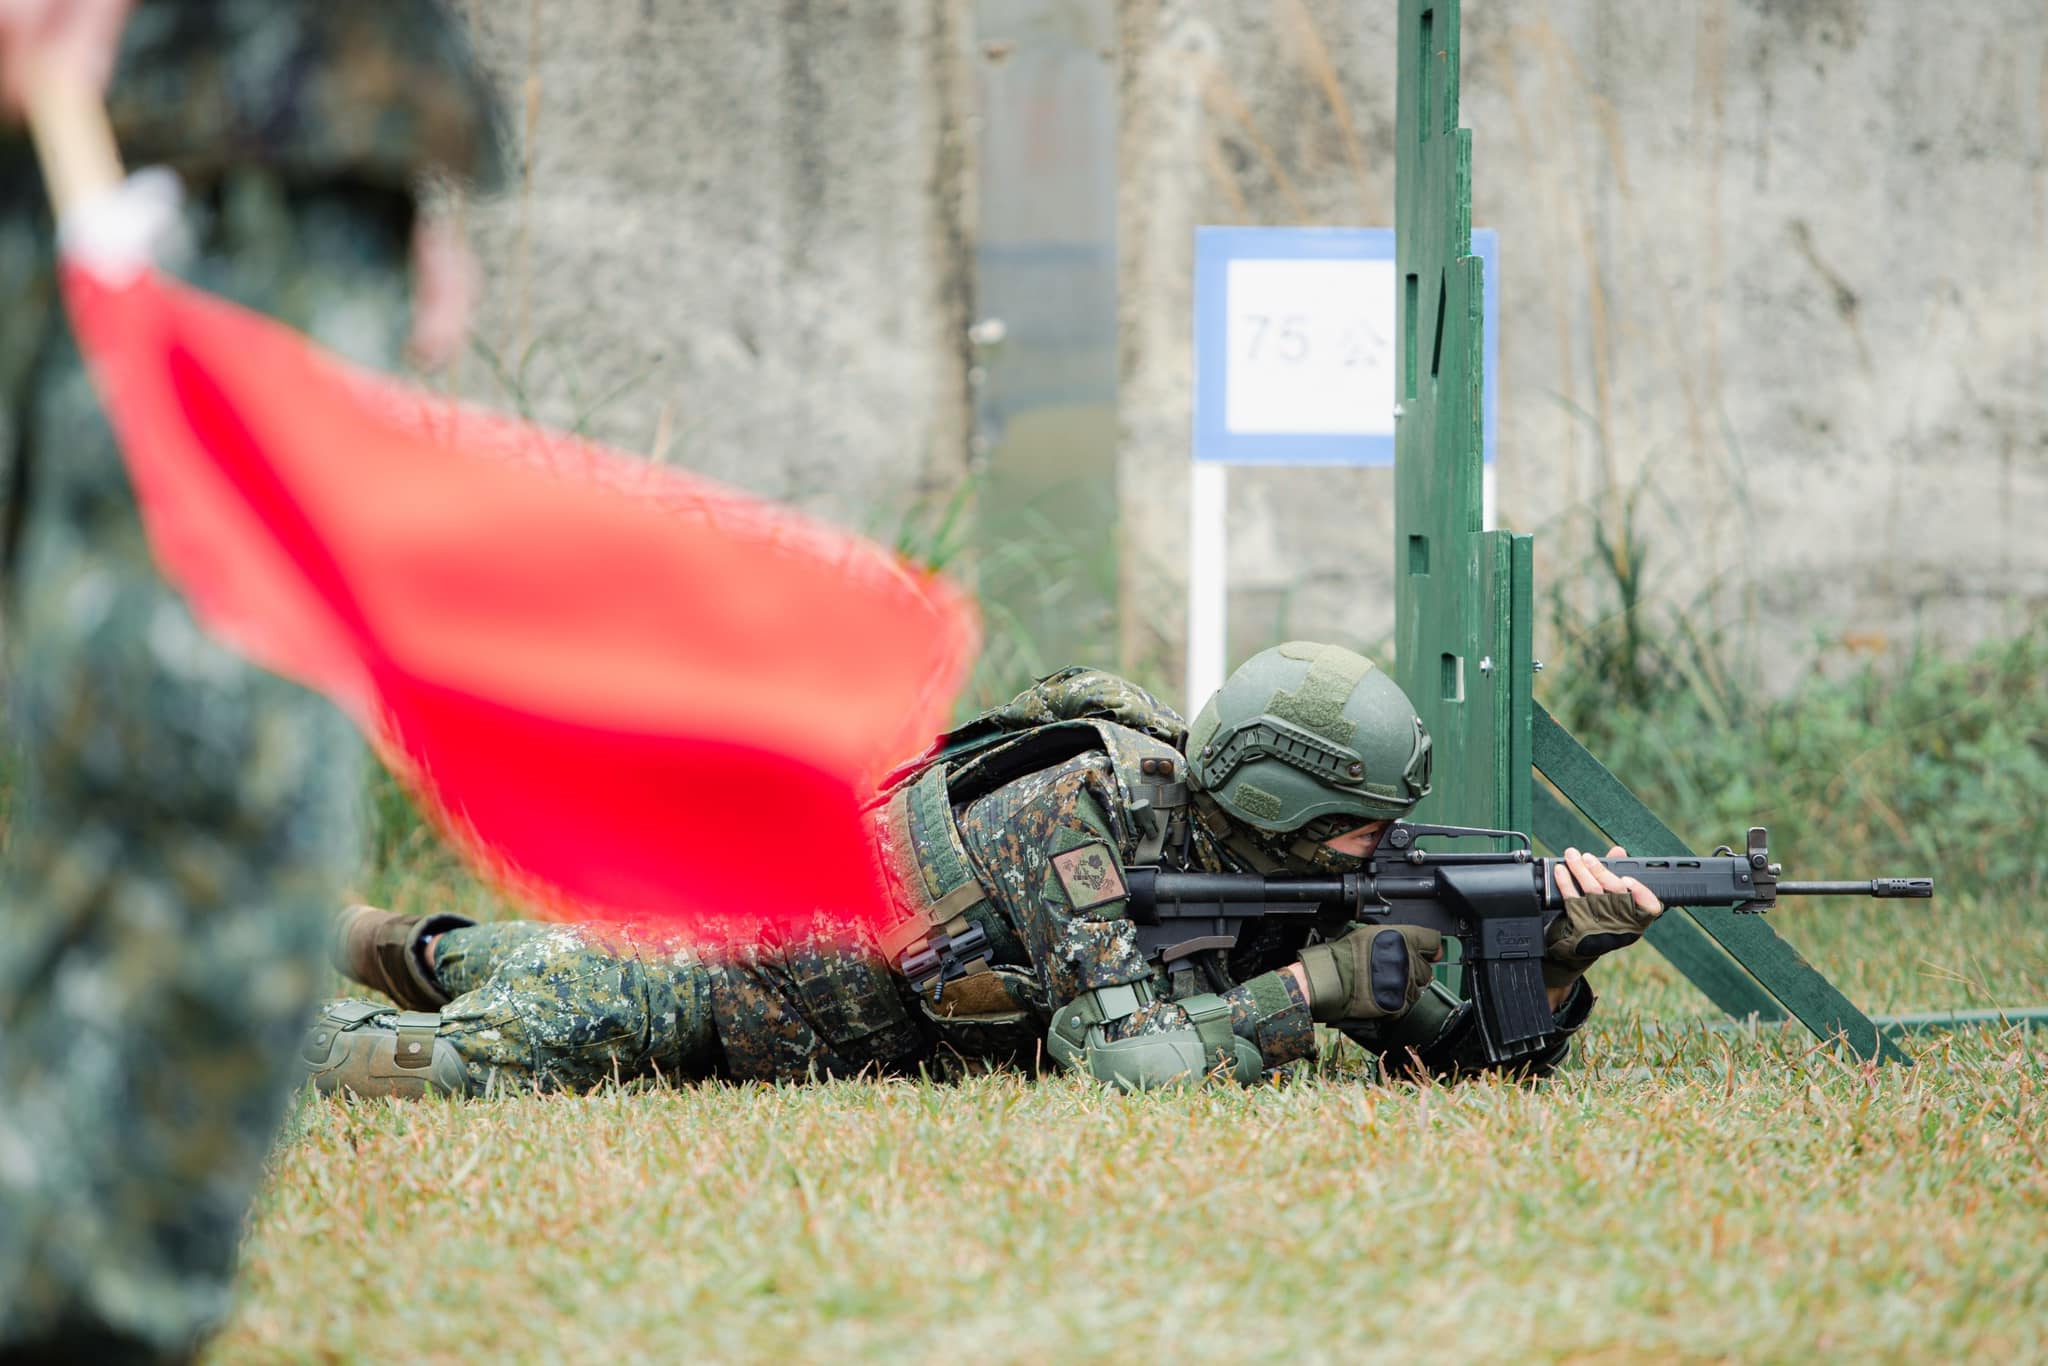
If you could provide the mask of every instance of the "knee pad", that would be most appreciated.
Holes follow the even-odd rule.
[[[305,1037],[301,1055],[316,1089],[325,1094],[351,1093],[359,1097],[419,1098],[431,1094],[467,1095],[470,1090],[467,1073],[453,1045],[439,1035],[440,1014],[400,1010],[367,1001],[350,999],[333,1002],[321,1010]]]

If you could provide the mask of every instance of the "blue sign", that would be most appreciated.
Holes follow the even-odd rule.
[[[1267,228],[1201,227],[1196,238],[1194,459],[1225,464],[1392,466],[1400,352],[1396,330],[1395,233],[1387,228]],[[1474,230],[1473,250],[1484,262],[1485,367],[1483,396],[1484,460],[1494,461],[1498,317],[1498,246],[1493,229]]]

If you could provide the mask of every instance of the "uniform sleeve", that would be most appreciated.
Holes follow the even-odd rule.
[[[1092,785],[1108,779],[1102,761],[1082,759],[1010,785],[961,814],[960,832],[988,874],[989,886],[1017,926],[1056,1020],[1078,1002],[1103,1042],[1120,1043],[1156,1036],[1183,1042],[1202,1036],[1198,1057],[1219,1037],[1244,1039],[1267,1069],[1313,1053],[1314,1039],[1307,1001],[1293,984],[1280,974],[1264,974],[1221,995],[1222,1009],[1198,1021],[1182,1003],[1165,999],[1168,981],[1139,951],[1128,905],[1118,831]]]
[[[1231,990],[1223,996],[1230,1007],[1233,1032],[1255,1045],[1268,1070],[1315,1054],[1316,1046],[1309,1000],[1291,975],[1281,972],[1264,973]]]

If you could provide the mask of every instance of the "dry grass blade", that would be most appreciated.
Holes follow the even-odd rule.
[[[914,1082],[843,1083],[807,1088],[704,1086],[464,1104],[306,1104],[255,1225],[242,1305],[214,1360],[1050,1359],[1105,1356],[1328,1357],[1335,1343],[1372,1344],[1366,1355],[1988,1358],[2031,1358],[2048,1346],[2048,1285],[2037,1275],[2048,1195],[2039,1138],[2048,1120],[2048,1039],[1997,1030],[1956,1037],[1920,1067],[1867,1070],[1773,1032],[1748,1037],[1655,1028],[1596,1035],[1579,1070],[1549,1087],[1384,1088],[1339,1073],[1259,1088],[1116,1098],[1074,1082],[993,1077],[942,1090]]]

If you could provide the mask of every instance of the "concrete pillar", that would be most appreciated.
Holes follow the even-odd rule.
[[[973,180],[966,0],[784,0],[780,3],[658,5],[627,0],[536,0],[471,6],[481,51],[506,94],[524,166],[509,194],[466,209],[490,291],[478,334],[490,357],[467,357],[458,381],[465,392],[775,497],[791,498],[888,538],[911,501],[943,497],[964,474],[971,417],[968,389]]]

